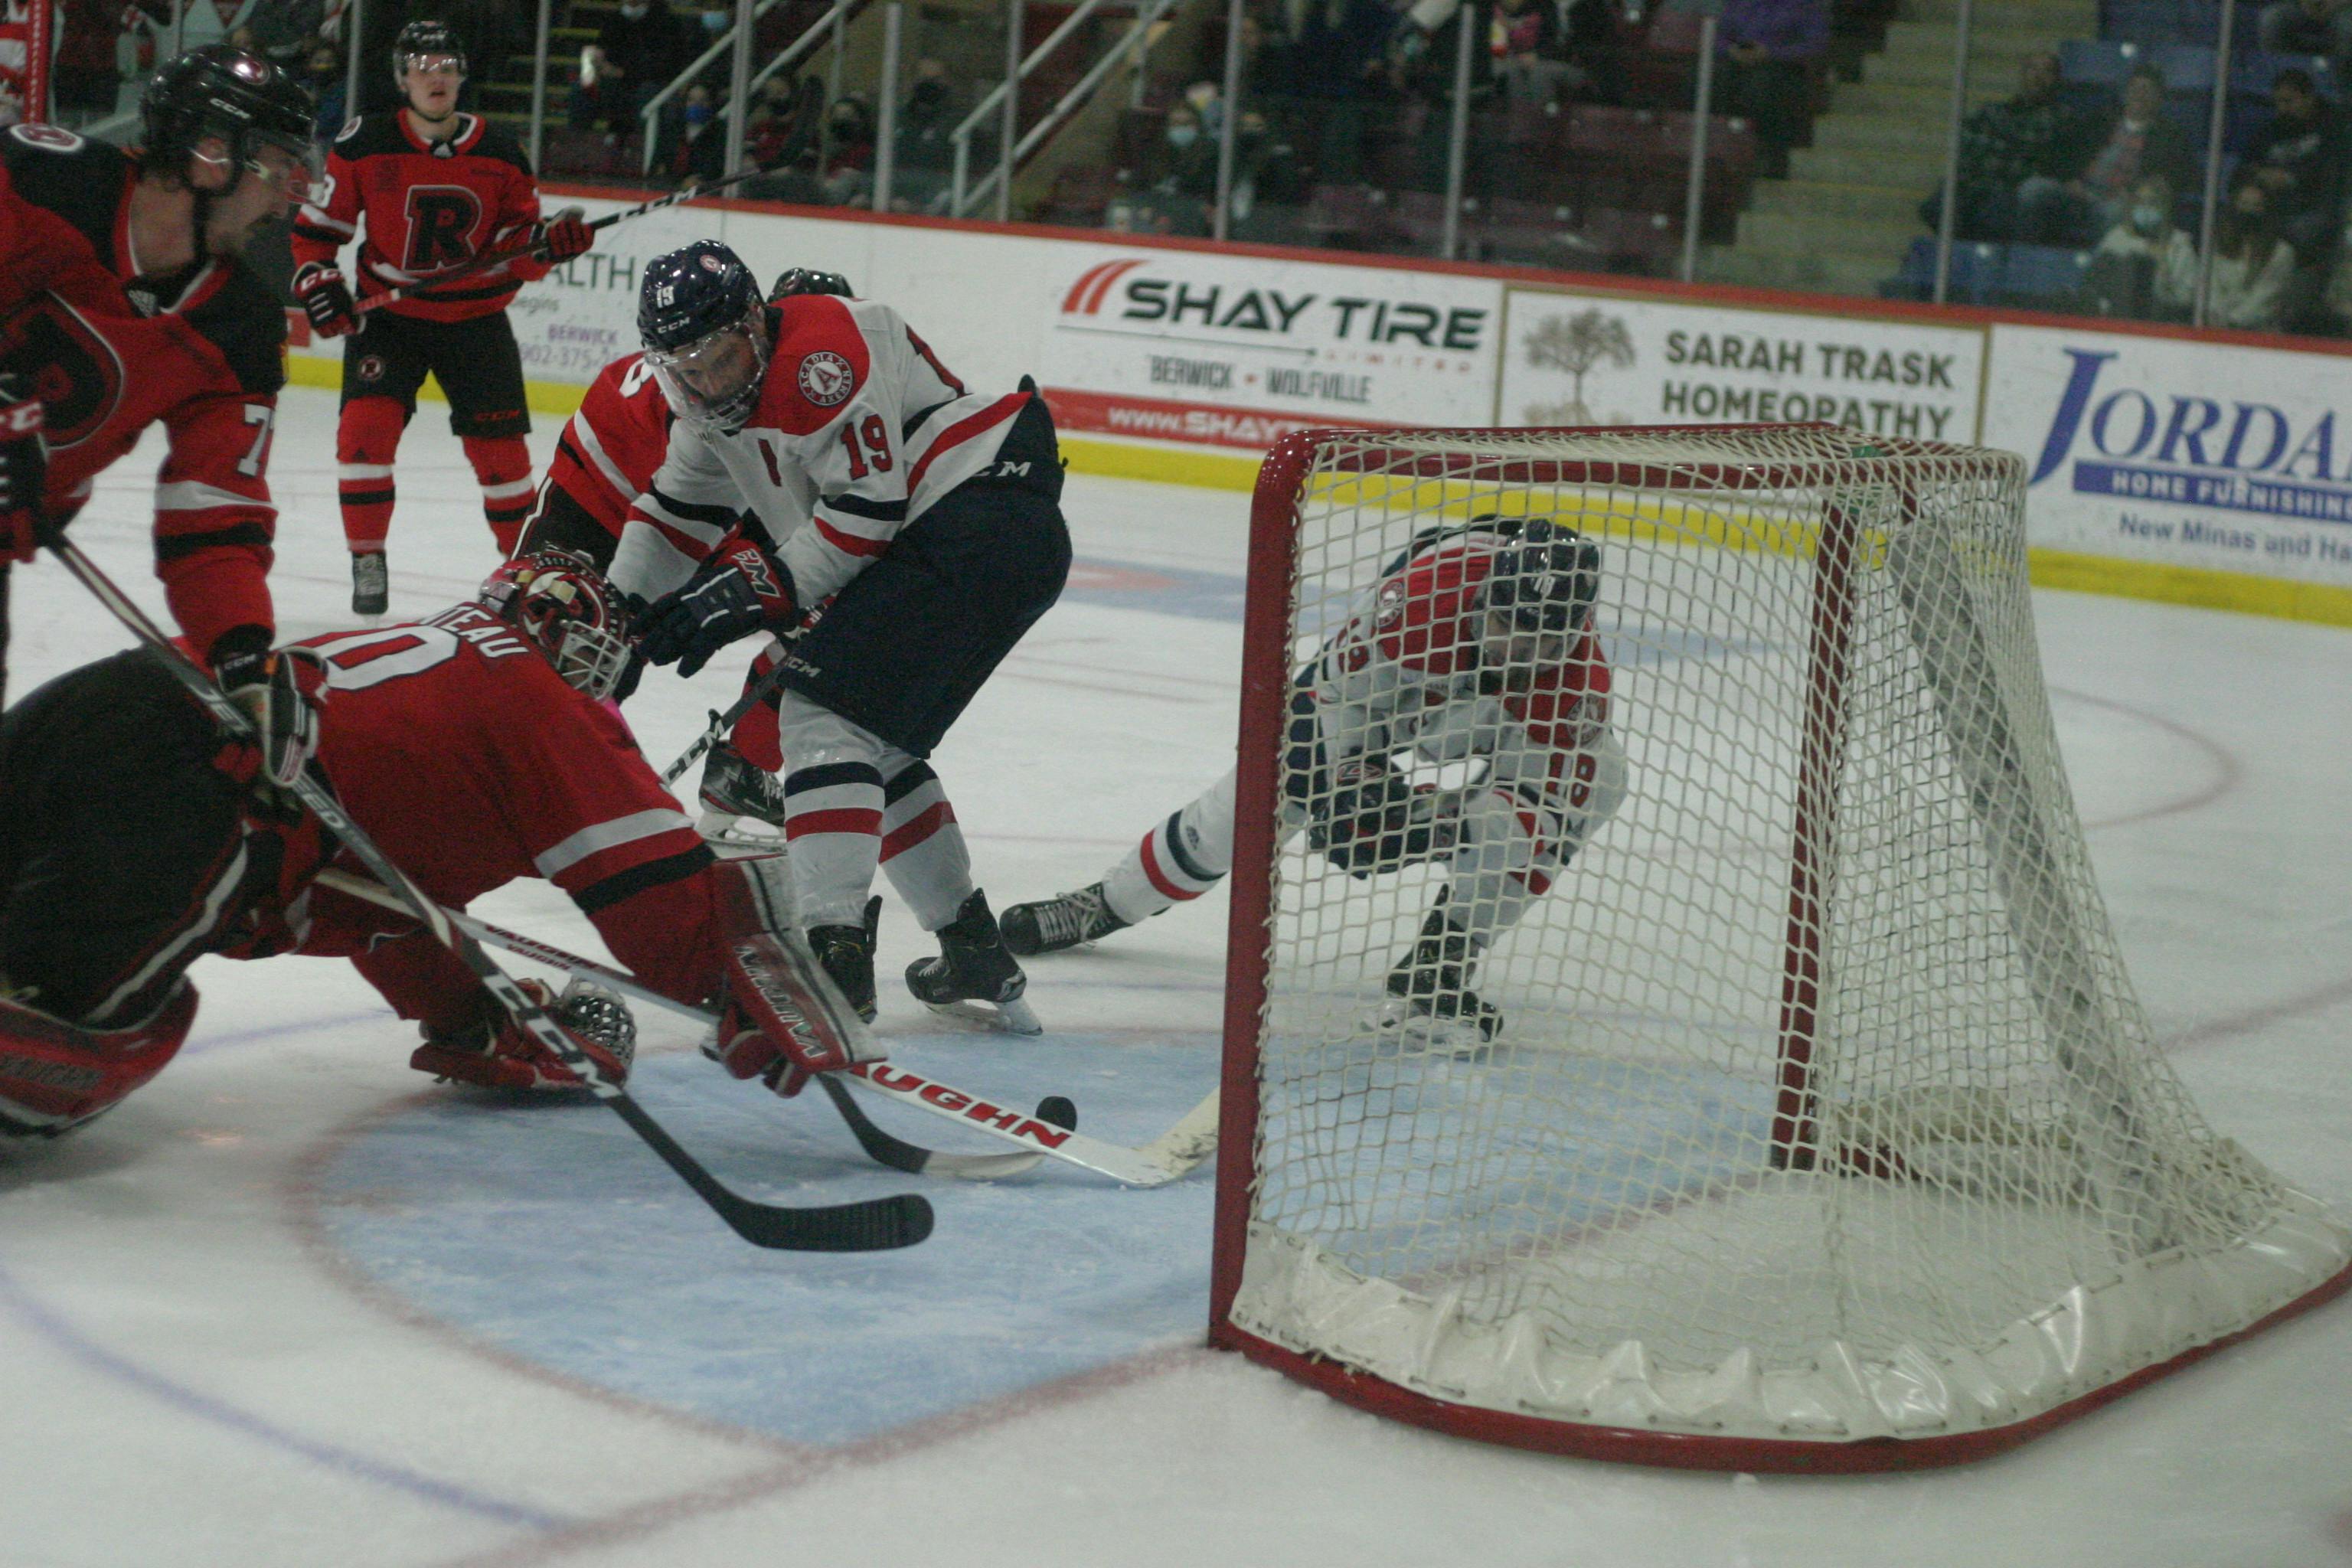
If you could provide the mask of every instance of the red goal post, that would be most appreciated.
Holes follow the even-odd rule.
[[[1704,1468],[1859,1471],[1955,1463],[2006,1448],[2352,1286],[2352,1230],[2206,1128],[2154,1047],[2109,933],[2055,751],[2025,589],[2022,465],[2012,456],[1809,425],[1545,430],[1301,432],[1275,447],[1252,506],[1211,1338],[1358,1405],[1444,1431],[1553,1452]],[[1297,668],[1370,594],[1420,528],[1489,512],[1570,521],[1601,542],[1604,585],[1596,627],[1619,677],[1610,707],[1633,760],[1629,800],[1495,946],[1484,980],[1510,1020],[1491,1051],[1420,1054],[1358,1018],[1427,897],[1428,879],[1346,877],[1283,845],[1284,757]]]

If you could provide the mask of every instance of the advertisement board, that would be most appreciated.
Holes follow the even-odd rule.
[[[2018,452],[2028,460],[2030,534],[2036,546],[2197,568],[2352,587],[2352,360],[2340,356],[2150,336],[2005,325],[1995,327],[1985,444]]]
[[[1509,425],[1769,423],[1826,421],[1881,434],[1962,442],[1976,440],[1985,338],[1982,329],[1516,287],[1507,291],[1497,424]]]

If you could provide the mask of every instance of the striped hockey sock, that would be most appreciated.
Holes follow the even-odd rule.
[[[794,891],[801,921],[806,927],[862,924],[863,907],[879,862],[884,799],[883,781],[878,769],[864,762],[837,762],[794,770],[785,777],[786,816],[785,834],[792,859]]]
[[[880,862],[896,890],[928,932],[950,925],[974,890],[969,852],[953,810],[929,765],[912,760],[887,781],[881,829]]]

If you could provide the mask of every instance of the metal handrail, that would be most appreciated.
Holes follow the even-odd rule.
[[[1000,79],[949,135],[955,147],[951,212],[961,216],[966,209],[966,189],[969,173],[971,138],[980,123],[997,112],[1005,97],[1007,84]],[[1109,0],[1084,0],[1038,47],[1021,60],[1016,76],[1024,80],[1082,24],[1108,4]]]
[[[751,76],[749,86],[754,91],[772,77],[797,63],[815,47],[821,35],[828,33],[835,35],[836,44],[853,17],[865,9],[871,0],[836,0],[825,17],[814,24],[789,46]],[[839,96],[837,77],[828,91],[828,100]]]
[[[731,25],[674,78],[655,94],[640,110],[643,172],[650,172],[655,141],[653,118],[664,105],[691,84],[693,80],[723,52],[732,49],[737,29]],[[751,14],[755,22],[783,0],[760,0]]]
[[[1029,132],[1020,137],[1013,149],[1013,163],[1016,166],[1055,132],[1092,94],[1152,26],[1177,5],[1180,0],[1148,0],[1128,34],[1114,47],[1108,49]],[[961,216],[988,195],[1007,171],[1001,166],[967,187],[970,130],[988,105],[984,103],[960,127],[950,216]],[[1032,62],[1041,58],[1069,24],[1066,24],[1023,64],[1024,76]],[[1090,0],[1070,20],[1075,22],[1096,4]],[[1004,84],[1000,81],[996,91],[1001,96]]]

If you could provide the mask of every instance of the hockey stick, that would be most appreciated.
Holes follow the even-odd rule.
[[[1151,1187],[1172,1182],[1200,1165],[1216,1147],[1219,1097],[1215,1089],[1153,1142],[1137,1148],[1112,1143],[1057,1124],[1047,1112],[1055,1108],[1051,1098],[1032,1116],[888,1063],[859,1062],[840,1074],[818,1075],[821,1082],[836,1076],[848,1077],[867,1090],[1014,1144],[1029,1153],[1009,1157],[934,1155],[927,1169],[948,1174],[969,1174],[943,1163],[951,1159],[963,1163],[994,1158],[1022,1160],[1041,1153],[1097,1172],[1129,1185]],[[450,910],[444,917],[479,940],[592,980],[621,994],[710,1026],[716,1016],[707,1009],[669,997],[620,971]],[[331,870],[320,875],[322,884],[383,904],[392,895],[356,878]],[[1004,1167],[994,1174],[1014,1173]]]
[[[736,723],[756,705],[773,692],[780,681],[786,664],[781,656],[772,668],[749,686],[736,702],[723,712],[713,711],[705,731],[660,775],[664,786],[672,785],[698,758],[731,731]]]
[[[305,772],[291,791],[337,840],[352,851],[399,903],[467,965],[509,1016],[612,1108],[741,1237],[762,1247],[819,1251],[866,1251],[900,1247],[919,1242],[929,1235],[934,1218],[927,1199],[911,1194],[824,1207],[796,1208],[761,1204],[741,1197],[720,1184],[617,1085],[604,1079],[597,1067],[519,985],[359,828],[323,784],[323,775]],[[166,668],[232,737],[254,738],[252,721],[76,546],[45,518],[38,531],[43,542],[99,600],[158,656]]]
[[[1042,1153],[958,1154],[934,1151],[899,1140],[872,1122],[829,1073],[815,1076],[864,1151],[879,1163],[910,1173],[935,1173],[968,1180],[996,1180],[1025,1173],[1044,1159]],[[654,993],[626,973],[455,910],[444,910],[451,921],[475,940],[593,982],[625,994],[661,1004],[708,1023],[712,1016]],[[409,913],[405,903],[383,885],[331,868],[319,873],[319,884],[389,910]],[[1056,1127],[1075,1128],[1076,1110],[1066,1098],[1055,1096],[1040,1102],[1034,1118]]]
[[[824,88],[816,76],[803,77],[787,112],[790,118],[785,137],[778,154],[764,163],[746,167],[710,182],[690,184],[672,193],[588,222],[585,226],[593,232],[720,191],[790,164],[805,153],[814,141],[824,110]],[[479,255],[433,276],[368,295],[353,302],[353,314],[361,316],[427,290],[488,272],[520,259],[545,257],[542,246],[533,243]]]

